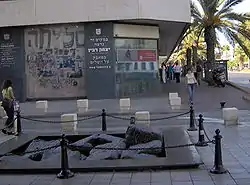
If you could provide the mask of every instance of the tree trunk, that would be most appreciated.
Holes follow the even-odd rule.
[[[191,67],[191,62],[192,52],[190,48],[189,47],[186,51],[186,55],[187,65],[189,67]]]
[[[198,60],[197,46],[192,46],[193,56],[192,54],[192,59],[193,63],[197,64]]]
[[[206,52],[207,50],[206,56],[207,54],[207,64],[205,69],[205,73],[206,79],[209,85],[213,85],[214,83],[212,76],[212,72],[213,66],[215,62],[215,47],[216,35],[214,27],[210,26],[209,26],[205,28],[204,33],[205,40],[207,47]]]

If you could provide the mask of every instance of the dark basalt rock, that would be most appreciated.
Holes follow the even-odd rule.
[[[46,141],[38,139],[37,140],[33,140],[29,145],[25,151],[25,152],[30,151],[40,150],[41,149],[55,146],[60,144],[60,141],[56,140],[48,141]],[[56,150],[56,148],[54,148],[47,150],[43,151],[39,151],[36,153],[26,154],[22,157],[27,158],[28,158],[35,161],[39,161],[56,153],[58,153],[58,152],[54,150]]]
[[[85,160],[86,158],[86,156],[82,155],[80,152],[76,151],[67,150],[68,160],[70,161],[72,159],[81,160]],[[45,161],[43,162],[56,162],[60,163],[61,158],[61,154],[60,152],[56,154],[55,154],[52,156],[41,161],[41,162]],[[57,149],[60,151],[60,148]]]
[[[90,155],[88,156],[86,160],[111,160],[120,158],[122,151],[123,150],[114,150],[96,149],[95,148],[90,151]],[[111,142],[113,143],[108,143],[101,145],[96,146],[96,147],[107,148],[124,148],[125,150],[126,144],[122,141],[124,140],[119,140],[121,141]]]
[[[32,151],[41,149],[54,146],[57,145],[61,144],[60,143],[60,141],[58,140],[44,141],[46,140],[35,139],[37,140],[33,140],[29,145],[26,150],[27,151]]]
[[[121,141],[123,139],[121,138],[105,134],[95,134],[71,144],[74,146],[74,147],[71,149],[79,151],[83,154],[87,156],[89,155],[93,147],[104,144],[109,143],[115,142],[116,143]]]
[[[100,145],[108,143],[115,142],[118,140],[121,140],[122,138],[117,137],[105,134],[95,134],[80,140],[74,143],[71,144],[74,145],[75,145],[79,147],[83,146],[87,146],[89,144],[85,144],[87,143],[92,144],[90,145],[95,146]]]
[[[72,144],[73,145],[72,150],[74,151],[78,151],[84,155],[88,156],[90,151],[93,147],[93,145],[85,141],[89,141],[85,139],[82,139]]]
[[[160,133],[157,133],[153,131],[150,127],[140,125],[130,125],[127,129],[125,136],[125,139],[126,147],[129,147],[134,145],[146,143],[150,142],[154,140],[162,140],[162,137]]]
[[[161,153],[162,151],[161,146],[162,148],[162,142],[159,140],[155,140],[144,144],[140,144],[129,147],[129,149],[139,149],[137,150],[126,150],[122,152],[121,158],[124,159],[138,158],[140,156],[155,156],[155,157]],[[139,155],[141,154],[147,154],[145,155]],[[158,149],[153,149],[156,148]]]

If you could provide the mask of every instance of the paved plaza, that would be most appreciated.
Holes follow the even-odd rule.
[[[244,101],[241,97],[243,93],[231,87],[221,88],[214,88],[203,85],[197,89],[195,104],[196,116],[201,112],[204,116],[204,126],[210,138],[214,137],[214,131],[219,128],[223,137],[223,159],[224,165],[230,172],[222,175],[214,175],[208,172],[213,167],[214,149],[213,143],[206,147],[196,147],[204,163],[197,169],[186,170],[154,171],[122,172],[98,173],[91,173],[75,174],[75,177],[67,180],[60,180],[56,178],[56,174],[50,175],[0,175],[0,185],[76,185],[80,184],[97,185],[135,185],[133,184],[142,185],[214,185],[250,185],[250,118],[249,103]],[[145,102],[145,106],[142,104],[137,106],[144,110],[157,108],[157,110],[165,110],[169,114],[164,114],[154,115],[154,117],[165,117],[177,114],[171,112],[167,97],[167,92],[178,92],[183,100],[183,108],[180,112],[188,110],[185,87],[174,84],[171,90],[167,84],[165,91],[166,96],[150,99]],[[240,121],[240,125],[236,126],[224,127],[219,104],[222,100],[227,101],[227,107],[235,106],[239,109]],[[40,133],[60,133],[60,123],[42,123],[22,120],[23,130],[27,133],[37,132]],[[151,122],[151,126],[157,129],[162,129],[172,127],[179,127],[188,128],[189,118],[189,114],[172,119],[168,119],[160,121]],[[129,121],[108,118],[107,122],[108,130],[125,131]],[[79,131],[99,131],[101,128],[101,122],[99,118],[96,120],[82,122],[79,126]],[[198,139],[198,132],[189,132],[192,142],[196,143]],[[26,108],[26,115],[28,115],[28,107],[33,103],[26,103],[21,106]],[[57,104],[66,104],[65,100],[53,103],[53,107]],[[47,120],[56,120],[60,118],[47,118]],[[150,103],[157,101],[154,105],[150,106]],[[68,109],[74,109],[74,107],[67,106]],[[134,100],[139,104],[140,100]],[[44,116],[38,119],[45,119]],[[59,114],[60,110],[57,109]]]

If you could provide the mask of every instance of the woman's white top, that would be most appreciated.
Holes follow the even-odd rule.
[[[196,79],[193,73],[189,74],[186,74],[187,84],[193,84],[197,83]]]

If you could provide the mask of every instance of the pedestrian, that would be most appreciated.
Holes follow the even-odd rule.
[[[196,67],[197,75],[197,82],[199,86],[201,82],[202,74],[203,70],[201,64],[197,63]]]
[[[191,105],[193,104],[193,100],[195,88],[196,85],[197,87],[197,81],[191,68],[189,68],[186,75],[186,81],[188,92],[189,100],[189,104]]]
[[[169,79],[170,81],[173,80],[173,66],[170,62],[168,65]]]
[[[161,67],[162,69],[162,81],[165,85],[166,81],[166,67],[165,63],[162,63]]]
[[[196,79],[197,81],[197,67],[195,63],[193,63],[192,66],[192,72],[193,72]]]
[[[14,124],[14,101],[15,99],[13,90],[12,85],[12,81],[10,80],[5,80],[3,84],[2,91],[2,95],[3,99],[2,102],[2,106],[4,109],[6,113],[8,118],[7,119],[5,123],[5,129],[4,129],[1,131],[5,134],[14,134],[13,130]]]
[[[176,83],[180,83],[180,78],[182,69],[180,65],[179,66],[178,62],[176,62],[174,68],[174,74],[176,81]]]

